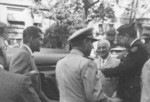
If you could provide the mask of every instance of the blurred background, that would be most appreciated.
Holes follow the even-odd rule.
[[[4,32],[0,32],[0,36],[4,38],[5,43],[7,47],[20,47],[22,43],[22,32],[24,28],[28,26],[33,25],[40,27],[42,29],[44,38],[42,47],[51,48],[55,48],[68,49],[69,45],[68,44],[67,38],[75,31],[81,28],[88,26],[92,26],[95,28],[93,33],[95,37],[101,36],[106,37],[107,33],[110,29],[115,29],[115,30],[121,25],[126,24],[132,22],[136,22],[138,34],[138,36],[141,36],[142,29],[143,29],[141,25],[144,23],[149,24],[150,22],[150,6],[149,4],[150,0],[0,0],[0,28],[4,28]],[[117,32],[116,33],[114,41],[117,45]]]

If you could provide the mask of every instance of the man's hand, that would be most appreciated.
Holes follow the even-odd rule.
[[[114,97],[116,98],[110,98],[109,96],[108,101],[109,102],[122,102],[122,100],[118,98]]]
[[[25,76],[30,76],[28,77],[32,78],[38,75],[40,73],[34,70],[32,71],[28,72],[30,73],[25,74]]]

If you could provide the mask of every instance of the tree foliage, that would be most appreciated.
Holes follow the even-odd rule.
[[[49,6],[42,5],[41,0],[35,0],[35,6],[33,11],[36,13],[41,13],[44,17],[55,20],[57,23],[54,28],[50,26],[50,27],[46,29],[45,33],[45,37],[44,42],[46,47],[57,48],[64,48],[67,44],[68,43],[67,40],[70,35],[75,31],[83,27],[86,27],[87,23],[86,20],[87,22],[86,16],[90,15],[91,17],[91,13],[94,14],[94,17],[97,17],[104,20],[105,17],[112,18],[114,17],[114,13],[112,9],[109,7],[105,8],[103,3],[102,3],[95,9],[93,9],[93,6],[100,1],[98,0],[95,2],[92,1],[94,0],[60,0],[60,1],[55,3],[55,5],[51,5],[51,0],[47,3]],[[44,14],[40,9],[41,7],[44,8],[48,9],[48,14]]]

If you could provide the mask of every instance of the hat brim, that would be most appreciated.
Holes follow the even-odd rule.
[[[93,42],[98,41],[98,39],[91,37],[86,38],[89,39]]]
[[[140,37],[140,39],[146,39],[150,38],[150,36],[144,36]]]

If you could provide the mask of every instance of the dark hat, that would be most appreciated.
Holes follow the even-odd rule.
[[[141,39],[143,39],[150,38],[150,25],[148,24],[144,24],[142,25],[143,29]]]
[[[85,39],[89,39],[93,41],[97,41],[98,40],[94,38],[92,32],[93,32],[93,28],[91,27],[86,27],[88,28],[84,28],[77,31],[71,35],[68,39],[69,42],[82,40]]]
[[[113,29],[109,29],[106,33],[108,35],[116,35],[116,31],[115,28],[111,28]]]
[[[137,32],[135,28],[135,23],[129,23],[131,24],[126,24],[119,27],[117,30],[119,33],[118,35],[125,35],[126,33],[131,36],[136,36]]]

